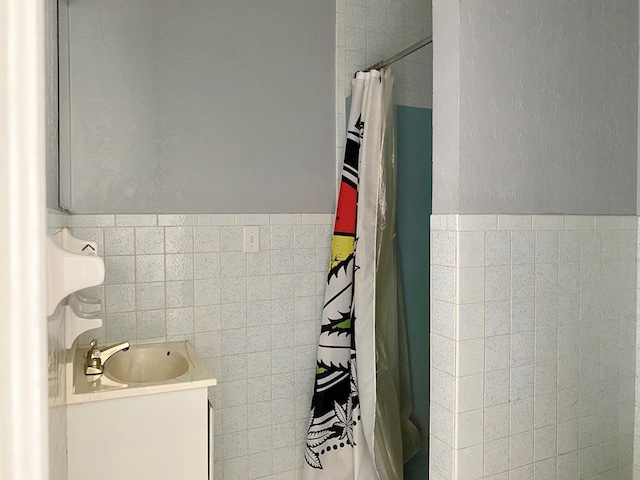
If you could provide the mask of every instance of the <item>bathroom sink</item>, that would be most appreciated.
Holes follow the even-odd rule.
[[[184,341],[161,342],[150,344],[131,345],[128,351],[120,351],[109,357],[105,363],[102,375],[85,375],[86,354],[89,347],[84,345],[69,351],[66,366],[68,378],[73,378],[73,382],[67,382],[68,387],[66,397],[67,404],[73,404],[151,394],[164,393],[216,385],[217,381],[191,343]]]
[[[112,356],[104,365],[104,374],[116,381],[129,384],[134,383],[138,384],[160,382],[180,377],[189,371],[190,363],[182,353],[173,349],[159,345],[136,345],[131,347],[126,351],[120,352]]]

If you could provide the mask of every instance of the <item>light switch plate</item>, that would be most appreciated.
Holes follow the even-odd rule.
[[[259,252],[260,236],[260,230],[259,226],[244,226],[244,246],[243,251],[246,253],[254,253]]]

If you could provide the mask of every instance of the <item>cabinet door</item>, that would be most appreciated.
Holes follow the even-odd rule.
[[[94,480],[136,480],[147,478],[173,480],[181,478],[195,480],[208,478],[208,427],[207,390],[203,388],[94,402],[68,406],[68,436],[69,480],[84,480],[89,476]]]

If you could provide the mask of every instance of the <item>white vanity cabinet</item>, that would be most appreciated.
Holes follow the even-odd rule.
[[[88,376],[84,374],[84,350],[69,351],[67,365],[68,380],[67,411],[68,480],[209,480],[213,478],[213,414],[208,399],[208,388],[218,383],[189,342],[168,342],[148,345],[133,345],[127,352],[119,353],[121,362],[108,359],[103,376]],[[167,366],[162,359],[183,359],[183,368],[162,381],[157,378]],[[109,361],[114,369],[110,372]]]
[[[143,479],[166,480],[187,479],[192,480],[214,478],[209,476],[209,407],[206,387],[185,390],[68,405],[68,450],[69,480],[138,480]]]

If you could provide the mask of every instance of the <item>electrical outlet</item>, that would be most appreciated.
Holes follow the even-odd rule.
[[[260,226],[244,226],[244,246],[243,251],[246,253],[252,253],[259,252],[260,238]]]

